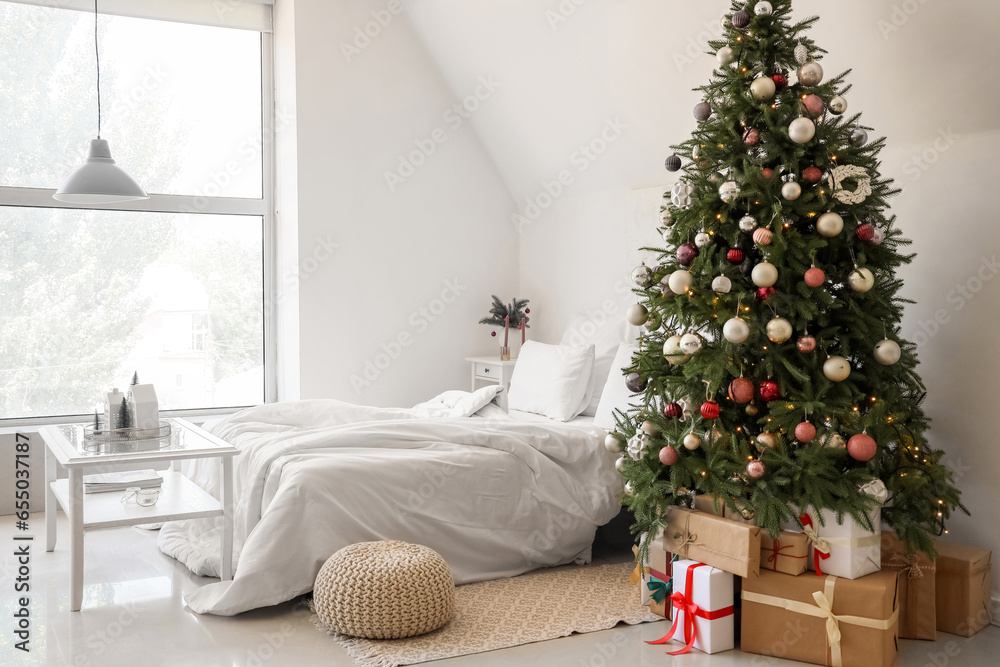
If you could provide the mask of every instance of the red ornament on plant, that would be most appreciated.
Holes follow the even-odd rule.
[[[761,287],[756,290],[756,297],[758,301],[765,301],[776,293],[776,289],[770,286],[768,287]]]
[[[849,440],[847,446],[849,455],[856,460],[864,462],[868,461],[874,457],[877,450],[876,441],[865,433],[852,436]]]
[[[875,235],[875,230],[872,224],[865,223],[857,227],[855,235],[858,240],[865,242],[871,241]]]
[[[771,379],[761,381],[759,388],[759,393],[762,400],[768,403],[780,399],[780,389],[777,381]]]
[[[780,92],[782,90],[787,87],[788,81],[786,75],[779,73],[772,75],[771,78],[775,85],[776,91]]]
[[[682,407],[676,402],[670,402],[672,403],[667,403],[664,407],[663,413],[665,417],[671,419],[675,418],[679,418],[683,413]]]
[[[796,439],[803,443],[807,443],[813,440],[816,436],[816,428],[810,423],[806,421],[800,423],[796,426],[794,431]]]
[[[825,281],[825,273],[819,268],[814,267],[807,270],[804,275],[804,280],[809,287],[815,288],[821,286]]]
[[[659,459],[662,464],[666,466],[674,465],[679,459],[679,455],[677,451],[671,447],[667,446],[662,448],[659,453]]]
[[[491,337],[496,337],[497,334],[496,331],[492,331],[491,333]]]
[[[766,180],[770,180],[774,174],[774,169],[766,167],[762,169],[762,175]]]
[[[811,184],[817,184],[822,178],[822,173],[820,169],[815,166],[811,166],[802,171],[801,179],[804,183]]]
[[[749,379],[743,378],[735,378],[729,386],[729,397],[735,402],[741,404],[747,403],[753,399],[755,389],[753,384]]]
[[[700,253],[696,245],[689,243],[684,243],[677,249],[676,256],[678,262],[681,266],[688,267],[693,263],[694,259],[698,257]]]
[[[700,410],[701,414],[704,419],[712,420],[718,418],[720,414],[720,408],[717,402],[713,401],[707,401],[702,404]]]
[[[742,249],[736,248],[731,248],[727,253],[727,259],[731,265],[738,265],[743,263],[745,259],[745,254]]]

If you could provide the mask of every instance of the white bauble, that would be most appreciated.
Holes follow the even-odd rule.
[[[761,262],[754,266],[751,273],[752,282],[759,287],[770,287],[774,285],[778,278],[778,272],[775,266],[768,262]]]
[[[691,198],[695,189],[688,183],[684,181],[678,181],[673,187],[671,191],[671,200],[674,206],[681,209],[689,209],[692,204]]]
[[[615,466],[617,471],[622,472],[624,468],[625,462],[626,461],[625,457],[620,457],[615,461]]]
[[[776,448],[779,443],[777,436],[774,433],[764,432],[757,436],[757,442],[762,446],[766,448]]]
[[[612,453],[620,453],[622,450],[622,441],[618,435],[614,433],[609,433],[605,439],[605,446],[608,451]]]
[[[757,222],[755,218],[749,215],[746,215],[740,219],[739,224],[740,229],[745,232],[752,232],[757,226]]]
[[[739,196],[740,192],[740,187],[735,181],[728,181],[719,186],[719,194],[723,201],[728,203]]]
[[[804,86],[816,86],[822,81],[824,73],[820,64],[814,61],[810,61],[800,66],[797,71],[797,75],[799,83]]]
[[[728,320],[724,325],[723,334],[727,341],[735,344],[739,344],[746,341],[750,334],[750,328],[747,322],[739,318],[734,317]]]
[[[699,448],[701,444],[701,439],[697,435],[693,433],[689,433],[684,437],[683,442],[683,446],[687,449],[692,451]]]
[[[685,363],[689,360],[688,356],[684,354],[681,348],[681,335],[675,335],[668,338],[665,342],[663,348],[663,353],[668,362],[672,365],[680,365]]]
[[[772,14],[773,10],[771,3],[766,0],[762,0],[754,6],[754,11],[756,15],[760,16],[764,16]]]
[[[688,355],[692,355],[696,353],[701,349],[703,344],[701,339],[697,334],[691,333],[686,333],[681,337],[680,346],[683,352]]]
[[[695,245],[700,248],[707,246],[711,241],[711,235],[705,232],[701,232],[695,236]]]
[[[689,289],[692,284],[692,275],[688,270],[679,269],[670,274],[668,281],[668,286],[673,293],[678,295],[683,294]]]
[[[869,291],[874,285],[875,280],[873,274],[868,268],[856,268],[851,273],[848,280],[849,285],[853,291],[863,293]]]
[[[901,347],[894,341],[889,339],[885,339],[876,344],[874,351],[875,358],[881,365],[892,365],[898,362],[901,356]]]
[[[641,304],[634,304],[627,309],[626,318],[629,323],[635,326],[641,326],[648,320],[648,311],[646,307]]]
[[[633,487],[631,482],[626,482],[624,486],[624,494],[628,496],[633,496],[634,492]]]
[[[782,186],[781,192],[784,199],[791,201],[798,199],[801,196],[802,190],[801,186],[795,181],[789,181]]]
[[[733,62],[735,58],[734,52],[732,48],[728,46],[722,46],[717,52],[716,57],[720,66],[725,66]]]
[[[839,214],[832,212],[828,212],[821,215],[817,221],[817,230],[819,234],[825,237],[830,238],[837,236],[843,230],[844,224],[843,218]]]
[[[812,120],[804,117],[800,117],[791,122],[789,126],[789,135],[793,142],[804,144],[812,140],[815,135],[816,127]]]
[[[759,101],[764,101],[772,99],[776,91],[776,87],[774,82],[770,77],[762,76],[755,79],[750,86],[750,90],[755,99]]]
[[[793,332],[792,327],[789,321],[781,317],[777,317],[769,321],[766,326],[766,332],[769,339],[775,343],[781,343],[785,342],[791,337]]]
[[[836,115],[840,115],[846,112],[848,108],[848,102],[843,96],[837,95],[830,100],[828,106],[829,110]]]
[[[720,275],[713,279],[712,286],[713,291],[720,294],[728,294],[732,288],[732,284],[730,279],[724,275]]]
[[[823,371],[825,376],[829,379],[833,381],[839,382],[847,379],[852,371],[849,363],[845,358],[838,356],[831,356],[824,362]]]
[[[877,246],[882,244],[885,239],[885,234],[883,230],[879,228],[875,228],[873,237],[871,241],[872,244]]]

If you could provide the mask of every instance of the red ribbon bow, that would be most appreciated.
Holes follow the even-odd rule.
[[[778,556],[782,556],[790,558],[805,558],[808,556],[796,556],[792,554],[783,554],[781,552],[787,549],[794,549],[794,545],[789,545],[781,546],[779,539],[775,538],[773,541],[773,545],[771,549],[762,546],[762,551],[773,551],[766,561],[769,563],[774,563],[776,568]]]
[[[821,569],[820,561],[830,558],[830,552],[823,552],[816,548],[816,540],[818,536],[810,515],[807,512],[799,517],[803,527],[807,527],[811,530],[805,531],[813,543],[814,566],[817,576],[825,576]]]
[[[681,655],[690,651],[697,637],[696,617],[708,620],[713,620],[731,615],[734,610],[733,606],[710,612],[702,609],[693,602],[693,580],[694,570],[705,565],[701,563],[695,563],[687,567],[685,582],[685,593],[675,592],[670,596],[675,610],[674,619],[671,629],[665,636],[658,640],[645,642],[654,645],[663,644],[671,640],[679,628],[680,612],[684,611],[684,620],[683,639],[686,643],[682,649],[667,653],[671,655]]]

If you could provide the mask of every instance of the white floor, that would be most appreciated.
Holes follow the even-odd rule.
[[[157,550],[155,532],[126,528],[90,532],[86,534],[84,609],[79,613],[68,612],[68,549],[65,518],[60,514],[60,540],[51,554],[44,551],[44,515],[34,514],[26,532],[16,531],[13,517],[0,517],[0,632],[0,665],[71,665],[75,667],[183,667],[260,667],[270,665],[351,667],[352,661],[332,639],[315,629],[308,620],[310,613],[299,600],[268,609],[250,612],[234,618],[200,616],[186,610],[181,596],[206,582]],[[622,626],[602,632],[576,636],[494,652],[424,664],[443,667],[484,666],[553,667],[658,666],[675,665],[679,667],[781,666],[800,664],[732,651],[712,656],[694,653],[673,659],[663,649],[642,642],[663,636],[668,626],[663,622],[632,627]],[[970,640],[941,634],[937,642],[904,641],[898,665],[920,667],[1000,665],[1000,628],[992,626]],[[16,536],[32,535],[30,571],[30,653],[15,650],[12,617],[21,593],[13,592],[18,566],[13,555]],[[553,604],[573,604],[571,594]],[[627,556],[613,555],[615,561]]]

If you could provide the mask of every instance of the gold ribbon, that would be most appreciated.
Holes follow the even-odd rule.
[[[821,537],[813,526],[807,525],[803,527],[803,532],[808,538],[813,547],[818,551],[824,554],[830,554],[830,544],[828,539]]]
[[[896,568],[907,573],[909,579],[919,578],[924,576],[924,570],[930,571],[932,566],[922,565],[918,563],[919,557],[915,554],[905,555],[897,553],[892,555],[886,564],[887,567]]]
[[[824,585],[824,590],[812,593],[815,605],[758,593],[743,591],[742,600],[783,608],[787,610],[825,620],[828,644],[830,649],[832,667],[843,667],[840,623],[880,630],[888,630],[898,620],[898,606],[888,619],[880,620],[848,615],[835,615],[833,609],[837,576],[827,576]]]

